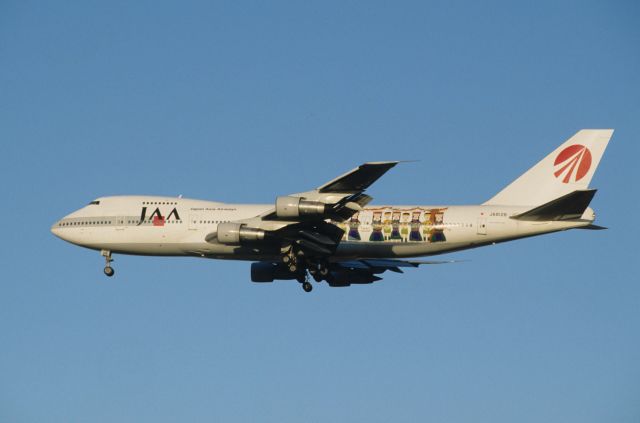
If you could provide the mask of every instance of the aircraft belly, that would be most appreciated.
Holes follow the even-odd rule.
[[[405,243],[387,243],[365,242],[342,242],[338,247],[335,256],[338,257],[363,258],[387,258],[416,257],[437,254],[445,252],[451,249],[457,249],[464,245],[468,245],[468,243],[431,243],[427,242]]]
[[[102,242],[98,243],[89,243],[82,245],[88,248],[96,250],[108,250],[114,253],[121,254],[144,255],[174,256],[183,255],[188,255],[184,248],[186,244],[178,243],[148,242]]]

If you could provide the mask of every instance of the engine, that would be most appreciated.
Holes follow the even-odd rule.
[[[256,262],[251,264],[251,280],[254,282],[272,282],[275,280],[288,280],[295,279],[297,276],[284,267],[275,263],[267,262]]]
[[[321,202],[304,200],[299,197],[281,196],[276,198],[276,215],[281,218],[286,218],[310,216],[321,216],[326,214],[328,205]]]
[[[265,230],[247,227],[245,224],[230,222],[219,223],[217,229],[217,241],[223,244],[236,245],[248,242],[262,241],[265,237]]]

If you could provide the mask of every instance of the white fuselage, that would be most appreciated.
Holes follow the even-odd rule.
[[[64,240],[83,247],[123,254],[173,256],[199,256],[209,258],[251,260],[269,260],[279,256],[277,249],[253,245],[225,245],[214,240],[207,242],[205,238],[216,231],[219,223],[252,218],[273,209],[273,204],[227,204],[217,202],[171,197],[137,196],[118,196],[101,198],[61,219],[52,226],[52,232]],[[346,222],[335,224],[345,229],[345,235],[334,256],[338,258],[395,258],[433,255],[589,225],[594,221],[593,210],[587,209],[581,220],[540,222],[516,220],[509,217],[527,211],[529,207],[481,205],[477,206],[368,206]]]

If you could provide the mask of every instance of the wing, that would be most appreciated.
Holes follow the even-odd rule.
[[[397,273],[403,273],[402,268],[415,268],[421,265],[455,263],[460,262],[455,260],[437,261],[420,261],[388,259],[364,259],[362,260],[348,260],[332,262],[328,264],[328,273],[320,278],[326,280],[329,285],[333,287],[345,287],[355,284],[369,284],[383,279],[379,275],[388,270]],[[275,279],[292,279],[296,278],[288,272],[285,265],[281,263],[271,262],[259,262],[253,264],[252,269],[259,270],[255,272],[252,270],[252,280],[255,282],[271,282]],[[264,269],[266,273],[260,273],[259,269]]]
[[[359,211],[373,199],[363,192],[388,171],[399,163],[398,161],[388,161],[384,162],[371,162],[365,163],[313,190],[276,198],[276,208],[262,217],[266,219],[288,218],[298,210],[298,217],[314,215],[308,211],[313,211],[315,207],[322,212],[320,218],[342,221],[349,219],[355,212]],[[289,206],[290,213],[285,213],[284,206]]]
[[[381,274],[388,270],[397,273],[403,273],[402,268],[410,267],[415,268],[420,265],[453,263],[457,261],[419,261],[386,259],[367,259],[365,260],[354,260],[337,262],[336,265],[325,279],[330,286],[335,287],[342,287],[349,286],[353,284],[367,284],[383,279],[377,274]]]
[[[366,163],[328,182],[317,189],[318,193],[350,193],[352,194],[364,191],[390,169],[400,162],[395,161],[389,161],[385,162],[372,162]]]
[[[345,231],[327,221],[341,222],[348,219],[373,199],[363,192],[399,162],[398,161],[366,163],[336,178],[313,190],[276,198],[274,208],[260,215],[251,218],[219,225],[216,232],[208,234],[205,238],[208,242],[233,244],[252,243],[267,243],[279,245],[282,251],[290,247],[310,257],[326,257],[334,253]]]

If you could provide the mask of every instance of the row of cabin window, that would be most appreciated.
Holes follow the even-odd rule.
[[[177,205],[177,202],[142,202],[143,205]]]
[[[203,220],[199,221],[200,224],[206,224],[221,223],[230,222],[228,221],[221,221],[223,220],[217,221],[219,220],[211,221],[201,221]],[[194,224],[198,222],[196,221],[193,221]]]
[[[59,223],[59,226],[73,226],[94,225],[99,225],[112,224],[112,221],[95,221],[85,222],[81,221],[79,222],[63,222]],[[165,223],[182,223],[182,221],[172,220],[166,220]],[[135,221],[129,220],[127,224],[136,224],[140,221]],[[152,220],[145,220],[144,222],[152,223]],[[124,221],[121,221],[120,224],[124,224]]]
[[[99,225],[110,224],[113,222],[109,221],[92,221],[90,222],[62,222],[58,225],[61,226],[73,226],[92,225]]]
[[[170,224],[174,223],[178,223],[180,224],[184,223],[180,220],[165,220],[164,223]],[[141,222],[138,220],[130,220],[129,219],[128,224],[137,224]],[[151,219],[146,219],[148,220],[144,220],[143,223],[151,223],[154,221]]]

